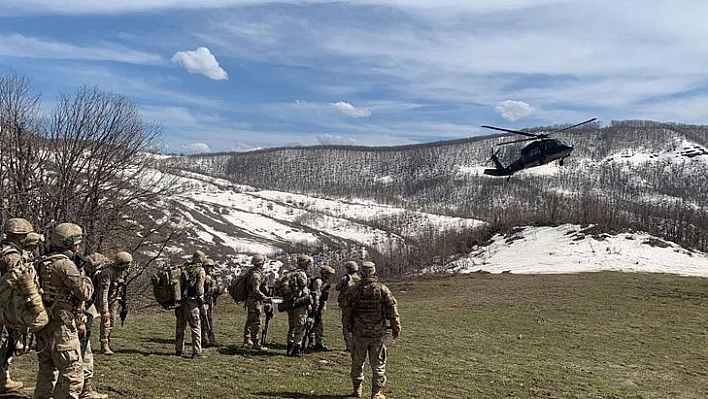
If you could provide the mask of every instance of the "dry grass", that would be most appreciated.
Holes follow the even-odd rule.
[[[403,325],[403,338],[389,345],[388,398],[708,398],[708,280],[661,275],[617,273],[595,273],[574,275],[487,275],[431,277],[388,283],[399,301]],[[97,386],[114,397],[155,398],[341,398],[350,391],[348,352],[343,352],[337,307],[332,305],[326,316],[328,345],[336,350],[295,359],[284,356],[286,314],[277,314],[271,329],[272,350],[262,355],[240,349],[245,312],[225,297],[217,307],[217,337],[224,347],[207,350],[206,357],[194,360],[172,356],[174,317],[170,312],[131,314],[125,327],[115,328],[115,356],[96,355]],[[36,355],[19,356],[13,365],[13,376],[32,386],[36,369]]]

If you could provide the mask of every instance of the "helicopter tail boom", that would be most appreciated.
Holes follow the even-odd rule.
[[[510,176],[513,172],[507,168],[503,166],[503,165],[499,160],[496,154],[497,153],[493,153],[490,158],[493,162],[495,166],[495,169],[485,169],[484,174],[495,176]]]

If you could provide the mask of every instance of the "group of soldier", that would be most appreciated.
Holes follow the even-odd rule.
[[[11,218],[5,222],[0,257],[0,277],[22,264],[32,263],[39,278],[41,298],[49,317],[49,323],[34,334],[39,365],[34,393],[34,398],[106,398],[107,395],[96,392],[93,387],[94,360],[89,339],[94,318],[100,318],[100,352],[105,355],[113,355],[110,343],[120,304],[125,304],[124,276],[134,258],[126,251],[117,252],[114,261],[97,252],[82,257],[81,247],[85,240],[83,229],[76,224],[68,222],[55,225],[48,243],[43,243],[43,236],[35,232],[31,223],[23,218]],[[267,350],[261,319],[264,314],[272,317],[274,305],[279,302],[288,314],[287,357],[303,356],[306,351],[326,350],[322,317],[329,294],[330,280],[336,273],[331,266],[321,266],[318,277],[307,276],[314,259],[308,255],[299,255],[295,267],[284,267],[276,284],[270,280],[263,269],[267,259],[260,253],[252,257],[246,284],[247,296],[245,303],[247,315],[243,333],[243,347],[258,351]],[[378,281],[374,262],[364,261],[360,266],[354,260],[344,263],[347,272],[336,285],[338,302],[342,312],[343,334],[346,350],[351,352],[352,397],[361,398],[364,363],[368,356],[372,371],[372,399],[384,398],[386,355],[385,339],[390,328],[394,340],[401,331],[396,301],[389,289]],[[215,277],[215,261],[198,249],[183,267],[184,288],[179,304],[176,308],[175,355],[182,356],[184,351],[185,331],[188,324],[191,331],[191,357],[201,357],[203,346],[219,346],[215,339],[213,311],[216,299],[223,291]],[[7,332],[0,365],[0,394],[22,391],[24,384],[9,378],[12,353],[26,352],[19,337],[25,332],[0,325]]]
[[[89,340],[93,318],[100,316],[101,353],[111,356],[110,339],[112,328],[116,321],[121,292],[125,272],[133,261],[132,254],[122,251],[117,253],[113,262],[100,253],[93,253],[85,257],[81,256],[81,247],[85,240],[82,227],[69,222],[59,224],[54,227],[48,243],[43,243],[43,236],[35,232],[31,223],[24,218],[11,218],[6,221],[3,229],[5,236],[0,245],[0,276],[26,264],[32,264],[36,269],[41,289],[41,299],[49,317],[48,323],[35,333],[36,349],[39,364],[34,394],[34,398],[107,398],[108,395],[96,392],[93,387],[94,360]],[[5,330],[6,338],[3,346],[0,379],[0,394],[20,393],[25,385],[10,378],[10,366],[13,353],[22,353],[28,350],[20,340],[20,336],[27,332],[0,325],[0,331]]]
[[[330,280],[335,274],[335,270],[327,265],[320,267],[318,277],[309,277],[307,273],[313,264],[313,258],[305,254],[299,256],[295,267],[285,267],[280,270],[280,276],[276,282],[269,281],[264,268],[267,258],[262,254],[256,254],[251,259],[252,266],[245,276],[247,293],[245,304],[247,314],[243,334],[243,347],[258,351],[267,350],[261,320],[263,315],[272,317],[275,295],[282,296],[279,309],[287,311],[288,323],[286,356],[293,357],[303,356],[306,351],[328,350],[324,343],[324,328],[322,315],[325,310],[331,284]],[[342,331],[346,351],[351,352],[352,363],[350,373],[353,389],[351,397],[360,398],[362,394],[363,370],[367,356],[373,373],[371,399],[385,399],[383,392],[386,381],[385,371],[387,356],[385,341],[389,329],[394,340],[400,335],[401,329],[396,300],[389,289],[378,281],[375,263],[368,261],[362,262],[361,269],[356,261],[348,261],[343,264],[347,272],[336,285],[338,303],[342,313]],[[209,290],[220,290],[213,277],[214,261],[197,249],[186,269],[197,268],[194,272],[188,271],[186,294],[182,299],[180,308],[176,308],[177,324],[175,339],[176,355],[182,356],[185,326],[188,322],[192,330],[192,357],[200,357],[202,352],[201,334],[205,327],[213,337],[213,317],[206,323],[200,323],[200,315],[208,314],[201,308],[214,293]],[[209,307],[213,312],[213,303]]]

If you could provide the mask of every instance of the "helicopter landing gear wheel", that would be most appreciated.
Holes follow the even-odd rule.
[[[564,166],[564,158],[561,158],[559,161],[559,165],[562,166]]]

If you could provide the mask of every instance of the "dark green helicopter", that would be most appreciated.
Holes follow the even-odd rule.
[[[492,154],[491,159],[495,165],[495,169],[485,169],[484,174],[495,176],[509,176],[523,169],[534,167],[546,164],[555,160],[559,160],[559,164],[562,166],[565,158],[569,156],[573,150],[573,146],[569,145],[558,139],[550,138],[550,135],[565,131],[594,121],[598,118],[593,118],[583,122],[547,133],[539,134],[484,125],[481,127],[500,131],[522,135],[528,138],[499,143],[496,145],[503,145],[528,141],[533,141],[521,149],[519,158],[506,167],[500,162],[497,156],[498,151]]]

